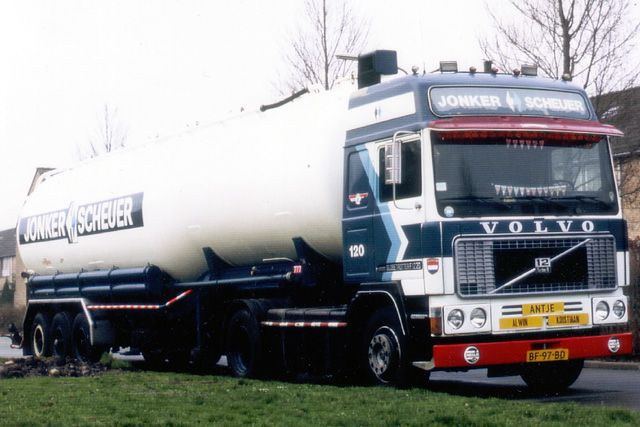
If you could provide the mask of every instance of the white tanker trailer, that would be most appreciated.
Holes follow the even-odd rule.
[[[303,372],[358,375],[374,383],[397,384],[428,376],[429,371],[487,368],[492,375],[521,375],[530,385],[546,390],[567,388],[579,375],[584,359],[631,352],[631,333],[609,333],[607,327],[628,323],[628,302],[623,290],[628,282],[627,240],[607,140],[622,133],[597,121],[586,93],[568,83],[535,77],[531,72],[498,73],[491,68],[460,73],[446,62],[439,73],[408,75],[382,82],[381,76],[398,72],[395,51],[378,51],[359,57],[357,81],[347,79],[332,91],[304,90],[279,103],[229,119],[90,160],[44,175],[25,203],[18,224],[19,251],[29,273],[29,302],[24,321],[24,354],[92,359],[110,348],[137,347],[149,362],[212,365],[225,353],[234,376],[293,375]]]
[[[284,106],[264,112],[249,113],[153,142],[89,160],[65,170],[56,170],[42,177],[35,190],[26,200],[20,219],[20,254],[26,265],[38,275],[155,265],[177,280],[195,280],[208,268],[201,249],[209,246],[228,265],[239,266],[297,257],[291,238],[300,236],[317,252],[338,263],[342,257],[341,227],[342,148],[344,144],[344,115],[352,85],[349,81],[338,91],[315,93]]]

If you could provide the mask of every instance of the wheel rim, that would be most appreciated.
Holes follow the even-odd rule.
[[[391,380],[398,368],[398,362],[399,358],[397,337],[395,337],[395,333],[388,327],[382,327],[376,331],[369,344],[368,351],[368,360],[370,369],[380,381],[387,382]]]
[[[34,329],[33,334],[33,352],[36,357],[40,357],[44,356],[45,337],[44,332],[42,325],[38,324]]]

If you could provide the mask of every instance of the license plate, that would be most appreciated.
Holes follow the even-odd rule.
[[[534,328],[541,328],[543,325],[543,317],[540,316],[536,317],[531,316],[527,317],[522,317],[504,318],[500,319],[500,329],[511,329]]]
[[[580,325],[584,325],[589,323],[589,317],[587,313],[579,313],[577,314],[570,314],[552,315],[548,317],[548,326],[561,326]]]
[[[564,312],[564,303],[560,302],[553,303],[526,304],[522,304],[523,315],[527,316],[532,315],[540,315]]]
[[[557,361],[568,360],[569,356],[569,349],[552,349],[550,350],[536,350],[527,352],[527,357],[526,362],[544,362]]]

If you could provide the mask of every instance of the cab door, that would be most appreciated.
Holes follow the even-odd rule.
[[[374,259],[373,218],[376,207],[375,187],[376,181],[374,168],[369,151],[364,144],[347,151],[345,159],[345,181],[343,209],[343,257],[344,279],[346,283],[354,283],[373,282],[376,277]]]

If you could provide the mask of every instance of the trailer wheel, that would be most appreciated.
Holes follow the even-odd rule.
[[[373,315],[367,324],[361,348],[361,362],[365,380],[371,384],[397,386],[401,387],[406,384],[408,371],[405,340],[396,312],[390,308],[380,310]]]
[[[575,359],[573,360],[558,362],[545,362],[527,365],[524,366],[521,375],[522,379],[526,382],[528,386],[537,392],[544,393],[556,393],[563,392],[575,382],[581,373],[584,363],[584,359]]]
[[[33,355],[36,357],[47,357],[51,355],[51,340],[50,325],[48,317],[43,313],[37,313],[33,321],[31,331],[31,344]]]
[[[258,322],[254,315],[248,309],[244,308],[235,312],[228,323],[226,342],[228,364],[231,369],[233,376],[243,378],[254,378],[259,375],[262,362],[262,345],[259,326]]]
[[[84,313],[80,312],[75,318],[73,322],[72,330],[71,349],[73,357],[79,360],[84,361],[94,362],[99,360],[103,352],[98,348],[91,344],[90,335],[90,328],[88,320]]]
[[[71,340],[72,336],[71,331],[72,327],[70,314],[67,312],[58,312],[53,318],[51,326],[52,351],[52,355],[58,357],[66,358],[67,356],[71,356]]]

